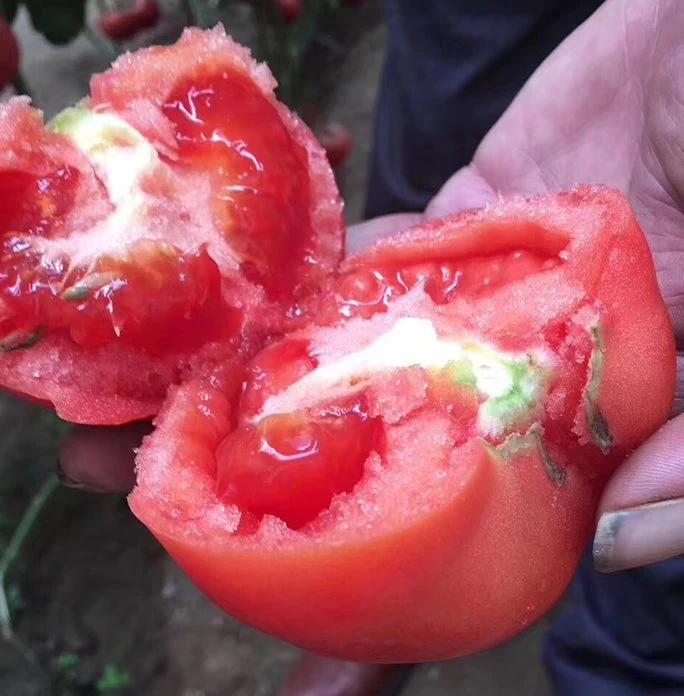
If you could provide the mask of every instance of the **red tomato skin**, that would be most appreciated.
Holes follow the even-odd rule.
[[[298,282],[291,294],[268,301],[263,290],[234,268],[221,268],[226,304],[237,307],[244,317],[242,328],[227,336],[225,327],[234,325],[232,319],[215,317],[211,330],[216,333],[200,346],[154,353],[115,342],[104,346],[88,347],[74,343],[66,334],[45,332],[33,346],[0,355],[0,385],[14,393],[53,406],[61,417],[72,422],[97,425],[112,425],[153,417],[159,410],[170,384],[179,383],[203,364],[253,350],[268,332],[278,332],[287,311],[308,293],[315,293],[340,261],[343,233],[342,202],[324,152],[309,129],[273,96],[275,83],[268,69],[252,60],[250,54],[227,37],[221,28],[206,32],[191,28],[175,46],[149,49],[124,56],[107,73],[93,78],[91,104],[95,108],[109,107],[139,130],[163,153],[177,145],[156,108],[178,81],[191,78],[199,67],[215,66],[218,71],[233,71],[255,87],[282,121],[282,128],[304,154],[309,175],[310,225],[315,232],[308,252],[315,263],[304,261],[293,270]],[[11,162],[14,169],[19,162],[29,173],[43,174],[48,161],[62,162],[92,178],[87,160],[71,143],[44,128],[41,115],[20,98],[0,107],[0,140],[5,156],[0,155],[0,171]],[[97,199],[86,186],[80,192],[84,211]]]
[[[341,166],[348,158],[353,150],[353,141],[351,135],[346,127],[336,122],[328,122],[319,136],[319,140],[324,148],[331,167],[335,169]]]
[[[138,486],[130,498],[131,507],[203,591],[222,609],[255,627],[314,652],[348,660],[395,663],[448,659],[487,649],[516,635],[549,610],[567,588],[592,532],[598,500],[606,478],[625,456],[664,423],[672,406],[676,364],[672,324],[658,288],[650,252],[629,205],[620,193],[596,187],[581,187],[569,194],[503,201],[492,208],[424,225],[370,250],[365,258],[386,263],[385,254],[404,263],[443,260],[525,246],[565,256],[563,264],[473,300],[470,310],[458,298],[445,306],[409,300],[401,311],[426,312],[436,322],[464,326],[506,350],[523,350],[533,337],[558,342],[545,328],[560,319],[578,321],[577,331],[586,338],[596,311],[605,340],[604,371],[598,401],[615,441],[608,456],[588,440],[585,405],[572,367],[568,367],[568,389],[575,391],[574,406],[555,406],[568,447],[551,453],[566,458],[567,476],[560,486],[537,449],[519,450],[507,460],[473,436],[463,444],[454,420],[440,410],[425,408],[387,425],[385,465],[370,457],[364,477],[351,494],[334,500],[330,510],[299,532],[272,518],[238,521],[239,511],[221,503],[216,494],[214,452],[183,436],[189,420],[202,419],[200,408],[212,387],[207,379],[192,381],[174,391],[159,418],[157,431],[145,443],[138,460]],[[361,340],[384,330],[377,315],[369,320],[343,321],[334,329],[309,328],[295,335],[340,356],[357,349]],[[356,257],[346,267],[359,269],[365,261]],[[640,333],[637,338],[627,330],[634,319]],[[232,423],[241,419],[235,396]],[[223,419],[223,435],[235,426]],[[572,329],[567,349],[572,363]]]
[[[127,12],[114,12],[101,15],[97,21],[100,32],[110,39],[117,41],[123,41],[134,38],[138,34],[145,30],[152,28],[159,22],[160,10],[158,3],[154,0],[144,0]]]
[[[16,77],[19,67],[20,53],[18,43],[11,27],[4,18],[0,17],[0,91],[12,83]]]
[[[283,20],[287,24],[294,24],[300,19],[303,9],[303,4],[302,0],[278,0],[278,4]]]

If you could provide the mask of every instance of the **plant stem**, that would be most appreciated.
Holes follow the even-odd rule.
[[[43,484],[32,500],[17,527],[11,539],[0,560],[0,628],[5,636],[11,636],[11,614],[7,598],[5,584],[14,565],[47,505],[60,485],[56,476],[51,475]]]

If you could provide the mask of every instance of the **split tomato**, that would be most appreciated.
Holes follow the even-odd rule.
[[[151,48],[121,57],[107,73],[93,77],[90,98],[44,125],[42,115],[21,98],[0,107],[0,343],[0,384],[13,391],[54,405],[64,419],[83,423],[113,424],[155,415],[169,387],[207,361],[244,352],[266,334],[280,331],[285,315],[298,313],[298,302],[317,292],[340,260],[343,228],[341,202],[324,152],[307,127],[273,96],[275,83],[269,71],[218,29],[211,31],[187,30],[176,46]]]
[[[618,464],[668,419],[674,392],[675,352],[671,321],[659,291],[648,245],[624,196],[601,187],[583,187],[568,193],[526,200],[506,199],[488,209],[431,222],[387,240],[346,261],[318,309],[318,322],[269,345],[244,368],[229,362],[174,389],[138,459],[138,484],[130,500],[132,509],[208,596],[226,611],[266,632],[320,653],[359,661],[408,662],[449,658],[485,649],[515,635],[547,611],[567,587],[590,535],[602,486]]]

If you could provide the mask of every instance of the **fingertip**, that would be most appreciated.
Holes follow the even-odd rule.
[[[490,184],[478,172],[474,165],[470,165],[459,170],[449,178],[425,209],[425,218],[430,219],[439,218],[466,210],[480,208],[496,200],[497,194]]]
[[[352,225],[347,232],[347,254],[359,253],[379,239],[409,228],[423,221],[423,215],[418,213],[399,213],[380,217]]]
[[[63,484],[69,487],[99,492],[114,493],[129,492],[135,485],[134,461],[136,448],[140,446],[143,437],[151,432],[152,426],[148,423],[136,423],[120,427],[75,426],[63,443],[59,457],[58,474]]]
[[[675,498],[684,497],[684,414],[669,421],[627,459],[612,477],[603,494],[600,506],[600,513],[619,510]]]

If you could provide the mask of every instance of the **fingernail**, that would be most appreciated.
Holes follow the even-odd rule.
[[[599,519],[593,545],[594,564],[599,571],[608,573],[642,566],[676,557],[684,554],[684,497],[643,505],[618,511],[604,513]]]
[[[81,490],[96,493],[107,493],[108,491],[100,487],[84,482],[75,480],[65,473],[59,461],[56,467],[56,474],[59,481],[62,486],[75,490]]]

